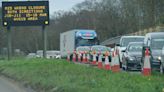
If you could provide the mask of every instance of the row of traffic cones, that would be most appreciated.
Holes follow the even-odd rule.
[[[77,62],[78,59],[78,62],[88,63],[90,59],[90,57],[89,53],[85,52],[79,52],[77,55],[76,51],[74,51],[72,59],[73,62]],[[68,61],[70,61],[70,53],[68,51],[67,60]],[[82,60],[81,58],[82,56]]]
[[[116,50],[112,52],[112,59],[110,64],[108,56],[110,55],[109,52],[106,52],[105,57],[105,64],[104,69],[107,70],[111,70],[113,72],[119,72],[120,70],[120,64],[119,60],[118,53],[119,52],[117,48]],[[78,56],[78,62],[86,63],[90,63],[92,65],[97,65],[98,68],[103,69],[102,56],[101,52],[99,52],[98,61],[98,65],[97,62],[96,55],[97,57],[95,50],[93,53],[93,58],[92,62],[88,61],[90,60],[90,56],[89,53],[86,52],[80,53],[77,54]],[[151,75],[151,71],[150,58],[149,53],[150,55],[148,48],[146,48],[145,54],[144,65],[142,70],[142,74],[145,76],[149,76]],[[73,56],[73,62],[77,62],[76,59],[76,55],[76,51],[74,51]],[[70,61],[70,54],[68,51],[67,60],[68,61]],[[82,56],[82,61],[81,59]]]
[[[110,55],[110,53],[108,52],[105,53],[105,64],[104,69],[107,70],[111,70],[113,72],[119,72],[120,70],[120,65],[119,61],[118,52],[114,51],[112,53],[112,60],[113,61],[109,62],[109,58],[108,58]],[[102,60],[102,56],[101,52],[99,52],[98,63],[98,68],[102,69],[103,67]],[[96,56],[97,55],[93,54],[93,60],[92,65],[96,65],[97,61],[96,63]]]
[[[95,51],[93,53],[93,58],[92,62],[88,61],[90,60],[90,56],[88,52],[87,54],[86,52],[76,54],[76,51],[74,51],[72,60],[74,61],[72,62],[78,62],[76,61],[77,59],[78,61],[79,62],[86,63],[88,63],[92,65],[94,65],[101,69],[105,68],[103,69],[108,70],[112,70],[114,72],[119,72],[120,71],[120,67],[118,59],[118,55],[117,56],[116,58],[116,54],[117,54],[119,54],[114,51],[112,55],[112,61],[110,64],[108,56],[109,58],[110,54],[111,53],[107,52],[105,54],[105,66],[103,67],[102,59],[102,55],[100,51],[98,54],[98,63],[97,65],[97,61],[96,57],[97,55]],[[70,61],[70,55],[68,52],[67,61]],[[76,60],[76,56],[77,56],[77,58]],[[82,56],[82,60],[81,58]],[[117,59],[117,63],[116,61]]]

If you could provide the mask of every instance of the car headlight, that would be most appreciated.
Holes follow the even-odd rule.
[[[136,59],[132,57],[129,57],[129,58],[130,61],[134,61]]]
[[[161,57],[160,56],[157,58],[160,62],[161,61]]]

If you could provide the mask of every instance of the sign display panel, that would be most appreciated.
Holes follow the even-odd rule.
[[[42,26],[49,25],[49,2],[47,1],[10,1],[12,2],[7,1],[6,2],[2,2],[2,12],[3,26]]]

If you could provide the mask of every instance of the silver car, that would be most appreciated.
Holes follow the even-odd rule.
[[[91,49],[91,55],[93,56],[93,52],[97,53],[96,54],[97,61],[98,59],[99,53],[101,53],[103,62],[105,60],[105,56],[106,52],[109,52],[110,54],[110,48],[105,46],[99,45],[94,45],[96,46],[92,46]],[[109,61],[111,61],[111,56],[109,56]],[[93,58],[94,57],[92,57],[92,58]]]
[[[90,47],[86,46],[80,46],[76,48],[77,54],[85,52],[89,53],[90,51]]]

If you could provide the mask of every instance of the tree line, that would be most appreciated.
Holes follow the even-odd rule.
[[[86,1],[80,3],[76,5],[69,11],[60,11],[54,12],[54,13],[51,17],[50,21],[50,25],[46,27],[48,38],[48,50],[59,50],[60,38],[60,33],[70,30],[75,29],[94,29],[98,33],[98,37],[100,41],[101,42],[111,37],[112,37],[129,33],[135,32],[139,30],[164,24],[164,0],[84,0]],[[26,53],[33,52],[35,52],[42,49],[43,43],[42,36],[41,27],[12,27],[12,44],[13,50],[16,49],[20,49]],[[6,29],[1,26],[0,29],[0,44],[1,52],[3,48],[7,47],[7,42]],[[1,19],[0,19],[1,22],[3,20]]]

